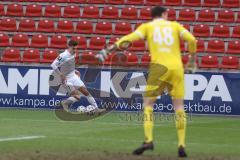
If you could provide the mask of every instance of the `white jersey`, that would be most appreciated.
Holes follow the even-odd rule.
[[[73,55],[69,52],[67,51],[69,50],[66,50],[58,56],[53,62],[51,65],[51,67],[55,70],[59,68],[59,71],[67,78],[73,77],[75,74],[75,55]]]

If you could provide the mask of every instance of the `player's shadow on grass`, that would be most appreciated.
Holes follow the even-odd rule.
[[[123,107],[127,110],[131,108],[131,106],[133,106],[138,103],[136,99],[143,98],[139,96],[136,98],[126,98],[126,96],[122,96],[125,98],[120,97],[116,97],[112,92],[108,93],[109,92],[99,90],[99,89],[88,87],[89,92],[92,94],[95,99],[97,99],[98,104],[99,108],[106,109],[106,111],[101,113],[94,112],[92,113],[79,113],[75,111],[76,112],[68,112],[58,107],[55,109],[55,113],[56,117],[62,120],[67,121],[86,121],[98,118],[105,115],[110,112],[114,110],[118,109],[120,103],[123,103],[127,106]],[[161,81],[159,77],[164,76],[166,72],[167,74],[168,69],[165,67],[159,64],[151,64],[150,66],[151,68],[150,79],[148,79],[148,84],[152,89],[144,92],[145,97],[152,97],[152,96],[156,97],[162,94],[166,89],[170,92],[172,88],[172,85],[166,82]],[[51,82],[51,80],[55,80],[59,81],[60,80],[55,77],[51,77],[50,75],[50,84],[50,88],[56,92],[60,92],[64,91],[63,92],[62,94],[66,94],[66,86],[60,86],[62,85],[57,86],[55,82]],[[141,76],[131,79],[131,81],[138,81],[143,78],[145,78],[144,74],[143,77]],[[124,90],[129,89],[129,92],[131,92],[131,88],[137,87],[135,86],[127,86],[129,87]],[[99,95],[110,95],[107,97],[102,97]],[[90,73],[92,69],[87,69],[87,72]],[[121,96],[121,93],[116,93]],[[160,87],[160,86],[164,86],[165,87]],[[61,87],[63,90],[61,91]],[[117,89],[116,92],[118,92]]]

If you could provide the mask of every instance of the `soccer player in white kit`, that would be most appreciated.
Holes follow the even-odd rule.
[[[97,104],[95,100],[92,96],[88,91],[86,87],[80,78],[80,72],[76,70],[75,69],[75,50],[77,49],[78,43],[77,41],[70,40],[68,43],[68,48],[63,52],[55,59],[51,65],[53,69],[61,78],[62,83],[66,85],[66,86],[70,92],[70,97],[65,100],[61,100],[61,104],[65,111],[68,111],[69,107],[70,106],[74,103],[80,100],[81,96],[82,95],[86,97],[88,101],[93,107],[92,113],[93,112],[102,112],[103,110],[104,109],[99,109]]]

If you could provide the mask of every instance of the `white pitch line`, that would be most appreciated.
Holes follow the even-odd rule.
[[[45,136],[20,136],[22,137],[18,137],[6,138],[0,138],[0,142],[11,141],[27,140],[42,138],[45,138]]]

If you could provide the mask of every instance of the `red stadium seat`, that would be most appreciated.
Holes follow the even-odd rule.
[[[233,28],[233,30],[232,37],[235,38],[240,38],[240,25],[236,26]]]
[[[91,37],[90,39],[90,43],[88,48],[94,50],[99,50],[103,49],[106,43],[106,39],[103,37]]]
[[[108,44],[113,44],[118,40],[121,38],[117,37],[111,37]]]
[[[0,23],[0,30],[4,31],[8,31],[11,32],[16,31],[16,20],[11,18],[4,18],[6,19],[2,19]]]
[[[220,65],[220,68],[225,69],[238,69],[239,67],[239,59],[237,57],[233,56],[224,56],[222,59],[222,61]]]
[[[124,0],[108,0],[108,3],[111,4],[121,5],[124,4]]]
[[[54,24],[53,20],[40,20],[38,24],[38,26],[37,31],[40,32],[55,32],[54,25]]]
[[[134,66],[138,65],[138,57],[135,53],[129,52],[125,52],[124,55],[125,55],[127,59],[126,61],[127,63],[123,65],[128,66]]]
[[[194,36],[203,37],[209,37],[210,35],[210,29],[208,25],[200,24],[196,25],[195,25],[193,29]]]
[[[42,59],[39,61],[42,63],[52,63],[58,56],[58,54],[56,50],[45,50],[42,56]]]
[[[208,43],[208,45],[207,52],[216,53],[224,53],[225,51],[225,46],[223,41],[221,40],[210,40]]]
[[[37,49],[29,49],[25,50],[23,55],[22,62],[37,63],[41,62],[40,61],[40,57],[39,50]]]
[[[125,35],[130,33],[131,32],[132,32],[131,24],[127,22],[117,22],[115,25],[115,30],[114,34],[119,35]]]
[[[195,11],[194,10],[189,8],[186,8],[179,11],[179,16],[178,20],[183,21],[195,21]]]
[[[88,3],[93,4],[105,4],[106,2],[106,0],[89,0]]]
[[[223,0],[222,7],[236,8],[240,8],[240,1],[238,0]]]
[[[87,0],[67,0],[71,3],[86,3]]]
[[[151,18],[151,7],[147,6],[149,7],[145,7],[141,8],[140,13],[140,15],[139,19],[148,20],[152,19]]]
[[[163,1],[161,0],[146,0],[146,5],[153,5],[151,6],[162,5],[163,3]]]
[[[240,41],[238,40],[234,40],[236,41],[229,41],[228,44],[228,48],[226,53],[231,54],[240,54]]]
[[[218,17],[217,21],[220,22],[227,22],[225,23],[230,22],[234,22],[234,12],[231,10],[220,10],[218,13]]]
[[[51,0],[51,2],[58,3],[65,3],[67,1],[65,0]]]
[[[143,40],[138,40],[140,41],[135,41],[133,42],[131,47],[130,48],[131,51],[145,51],[146,47],[145,46],[145,41]]]
[[[99,16],[99,8],[95,6],[89,5],[91,6],[85,6],[83,10],[82,18],[92,18],[97,19]]]
[[[37,4],[29,4],[28,6],[27,4],[25,16],[34,17],[41,17],[42,15],[42,6]]]
[[[226,37],[224,38],[230,37],[230,30],[228,26],[222,25],[217,25],[213,27],[213,32],[212,36],[217,37]]]
[[[80,16],[80,8],[77,6],[73,5],[69,5],[65,7],[64,10],[63,17],[70,18],[79,18]]]
[[[165,5],[176,6],[181,6],[181,0],[165,0]]]
[[[99,22],[96,24],[96,28],[95,33],[98,34],[108,34],[106,35],[112,34],[112,24],[109,22],[108,22],[102,21],[104,22]]]
[[[79,21],[77,24],[76,31],[77,33],[88,34],[92,34],[93,32],[93,25],[91,21]]]
[[[78,48],[81,49],[85,49],[83,50],[87,49],[87,41],[85,37],[79,36],[73,36],[72,38],[71,36],[71,40],[79,41],[78,42]]]
[[[202,40],[198,40],[197,43],[197,52],[205,52],[205,48],[204,41]]]
[[[240,12],[237,12],[237,18],[236,22],[240,23]]]
[[[184,0],[184,4],[182,5],[188,6],[192,6],[196,7],[201,6],[201,0]]]
[[[202,22],[206,21],[204,22],[215,22],[215,14],[213,10],[207,9],[202,9],[204,10],[200,10],[199,13],[198,17],[198,21]]]
[[[4,5],[2,4],[0,4],[0,16],[6,15],[5,14],[4,9]]]
[[[144,0],[127,0],[125,4],[130,5],[143,5],[144,4]]]
[[[137,19],[137,9],[134,7],[125,7],[124,9],[123,7],[120,18],[123,19],[130,19],[134,20]]]
[[[104,6],[103,11],[102,9],[102,14],[101,18],[110,19],[114,19],[119,17],[118,10],[119,9],[114,6]]]
[[[23,16],[23,6],[20,4],[8,4],[7,9],[6,15],[9,16]]]
[[[28,37],[26,34],[15,34],[12,38],[12,46],[19,47],[28,47],[29,46]]]
[[[126,66],[127,62],[127,58],[125,54],[115,54],[112,58],[112,60],[111,65],[114,66]]]
[[[8,49],[4,50],[1,61],[6,62],[19,62],[21,61],[21,57],[19,49]]]
[[[66,48],[67,44],[67,38],[63,35],[54,35],[53,37],[52,35],[50,47],[53,48]]]
[[[167,9],[168,13],[168,19],[171,20],[176,20],[176,10],[172,8],[169,8]]]
[[[54,4],[50,5],[47,5],[45,8],[45,12],[44,16],[49,17],[61,17],[61,8],[58,6]]]
[[[203,2],[203,6],[208,7],[215,7],[220,6],[220,0],[204,0]]]
[[[190,25],[188,24],[183,24],[183,27],[189,31],[190,31]]]
[[[58,23],[56,31],[57,32],[72,33],[74,31],[73,26],[73,25],[72,21],[66,20],[60,20]]]
[[[140,65],[143,66],[149,66],[149,65],[151,61],[151,57],[149,53],[144,53],[146,54],[143,54],[141,58],[141,62]]]
[[[9,46],[9,36],[8,35],[4,33],[0,33],[0,47],[5,47]]]
[[[31,19],[24,19],[20,20],[18,31],[25,32],[35,32],[36,31],[35,22]]]
[[[200,68],[218,68],[219,64],[218,66],[218,60],[217,56],[212,56],[206,55],[208,56],[203,56],[201,60],[201,63],[199,65]]]
[[[104,62],[104,65],[112,65],[112,61],[113,63],[115,56],[116,58],[116,54],[115,53],[111,53],[106,59]]]
[[[95,53],[91,51],[88,51],[83,53],[82,52],[81,57],[80,64],[85,64],[94,65],[99,64],[99,62],[95,57]]]
[[[36,34],[34,35],[33,35],[31,43],[31,47],[44,48],[48,47],[48,37],[46,35],[42,34]]]

